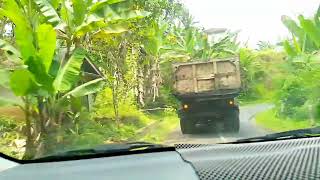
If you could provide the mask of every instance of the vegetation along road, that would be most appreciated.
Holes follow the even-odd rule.
[[[244,106],[240,108],[240,129],[239,133],[235,134],[231,133],[225,133],[221,132],[200,134],[182,134],[179,128],[178,128],[169,135],[166,142],[168,144],[184,143],[197,144],[208,144],[221,143],[233,141],[239,139],[252,137],[264,135],[269,133],[268,130],[264,129],[260,127],[255,124],[254,118],[257,113],[265,111],[273,107],[273,105],[267,104],[260,104],[257,105]]]

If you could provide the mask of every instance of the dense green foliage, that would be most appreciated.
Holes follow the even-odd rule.
[[[282,52],[279,52],[273,49],[266,49],[258,51],[244,48],[240,50],[240,56],[242,87],[242,91],[239,100],[243,102],[253,101],[269,101],[273,100],[275,95],[275,91],[279,88],[281,79],[286,78],[285,70],[281,70],[281,66],[285,63],[284,59],[286,55]]]
[[[276,106],[272,111],[261,114],[258,119],[259,123],[266,125],[268,128],[280,130],[295,129],[308,126],[313,126],[320,123],[319,105],[320,103],[320,85],[320,61],[319,50],[320,26],[319,22],[320,8],[316,13],[313,18],[306,18],[300,15],[297,22],[286,16],[281,17],[284,24],[292,34],[292,38],[285,40],[282,44],[287,55],[286,59],[278,67],[274,67],[279,73],[280,71],[282,75],[276,78],[277,83],[275,94],[273,101]],[[288,127],[282,127],[278,124],[288,125]],[[283,123],[276,124],[281,121],[283,121]],[[270,123],[272,120],[274,124]]]
[[[28,159],[54,152],[68,149],[88,147],[104,143],[137,140],[160,142],[179,124],[176,111],[179,107],[179,103],[172,93],[172,63],[197,60],[206,61],[215,58],[225,58],[239,55],[240,59],[242,80],[242,91],[239,99],[241,103],[264,101],[272,102],[276,105],[271,114],[274,120],[285,119],[294,122],[301,119],[303,126],[311,118],[318,120],[320,115],[320,82],[320,56],[319,52],[320,26],[319,19],[320,9],[311,20],[300,15],[297,22],[285,16],[281,19],[292,34],[292,38],[281,42],[284,52],[268,42],[259,42],[257,50],[241,48],[237,40],[237,32],[226,31],[218,37],[197,26],[188,11],[178,0],[122,0],[118,1],[106,0],[2,0],[1,5],[0,38],[0,88],[11,95],[0,94],[0,106],[15,106],[21,109],[25,116],[24,120],[5,117],[0,117],[1,146],[9,146],[4,151],[20,157],[24,150],[17,150],[12,144],[20,139],[26,143],[24,158]]]
[[[13,92],[14,96],[0,96],[0,105],[5,106],[18,106],[25,113],[24,131],[20,131],[26,138],[26,149],[24,158],[32,158],[67,148],[77,147],[82,144],[98,144],[107,141],[118,141],[133,136],[135,131],[153,121],[145,112],[155,109],[165,110],[177,108],[178,104],[171,91],[172,78],[170,73],[172,63],[197,59],[207,60],[214,57],[234,56],[239,48],[236,42],[236,33],[228,33],[221,39],[209,40],[207,35],[202,28],[195,26],[193,19],[183,5],[176,1],[167,0],[129,1],[114,1],[58,0],[54,1],[44,0],[4,0],[1,6],[0,12],[2,19],[2,31],[8,31],[7,36],[3,36],[0,41],[1,57],[0,86],[7,92]],[[4,26],[10,26],[12,31],[6,30]],[[143,113],[141,109],[150,109]],[[88,113],[88,107],[92,112]],[[95,128],[97,133],[92,132]]]

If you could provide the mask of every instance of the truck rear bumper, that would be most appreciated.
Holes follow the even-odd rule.
[[[239,116],[239,107],[237,106],[235,106],[231,108],[222,108],[218,110],[214,111],[194,112],[186,112],[183,110],[182,109],[178,111],[178,114],[181,120],[188,121],[190,121],[198,127],[217,126],[217,127],[224,123],[230,119],[230,114],[234,114],[236,111]]]
[[[217,123],[222,122],[224,121],[224,117],[222,114],[210,112],[196,113],[188,113],[180,112],[179,115],[180,119],[182,119],[188,121],[192,121],[196,126],[201,127],[205,127],[209,125],[216,125]]]

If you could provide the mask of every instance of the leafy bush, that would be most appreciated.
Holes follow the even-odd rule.
[[[242,91],[239,98],[240,101],[248,101],[265,100],[269,100],[274,97],[272,92],[276,90],[279,86],[277,84],[277,80],[282,78],[283,73],[279,67],[284,63],[284,54],[275,50],[268,49],[261,51],[256,51],[249,49],[244,48],[240,50],[240,62],[242,85]]]
[[[305,104],[308,98],[307,95],[307,90],[305,87],[302,79],[294,75],[290,76],[288,76],[282,87],[278,92],[277,96],[279,100],[280,105],[282,106],[280,114],[281,116],[285,116],[293,118],[296,116],[297,109]]]
[[[100,121],[106,121],[107,123],[115,120],[115,113],[114,106],[112,98],[112,90],[109,88],[107,88],[100,92],[96,98],[96,100],[94,108],[92,115],[93,118]],[[118,108],[121,123],[130,124],[134,124],[138,126],[142,126],[144,124],[148,122],[148,118],[140,111],[139,111],[137,107],[134,103],[134,100],[133,95],[129,95],[117,104],[119,104],[119,110]]]
[[[164,108],[169,107],[176,108],[176,110],[179,106],[179,101],[175,98],[171,89],[167,87],[163,86],[164,87],[160,87],[160,93],[159,91],[160,96],[157,98],[155,102],[151,101],[148,101],[145,108],[155,108],[160,107]]]
[[[90,114],[85,112],[81,114],[76,126],[69,129],[65,135],[66,140],[66,144],[61,147],[56,149],[62,150],[92,147],[109,142],[121,142],[131,138],[135,138],[136,132],[139,129],[143,127],[151,120],[135,106],[133,102],[133,98],[129,96],[119,103],[119,122],[115,122],[115,116],[114,107],[112,101],[112,92],[110,88],[106,88],[97,95],[95,105],[92,113]]]

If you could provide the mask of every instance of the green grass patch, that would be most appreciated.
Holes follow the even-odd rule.
[[[156,123],[149,128],[146,129],[141,138],[142,141],[146,141],[154,143],[163,143],[171,132],[173,132],[179,125],[179,119],[175,111],[165,111],[163,112],[157,112],[159,113],[149,115],[150,118],[155,120]]]
[[[264,112],[262,112],[256,115],[256,123],[261,126],[271,130],[274,131],[279,132],[292,130],[299,129],[307,128],[311,127],[311,124],[309,120],[302,120],[288,119],[284,119],[277,117],[275,109],[271,109]]]
[[[23,123],[20,123],[22,122],[17,120],[13,117],[9,117],[1,115],[0,116],[0,152],[1,152],[7,155],[17,158],[22,158],[24,151],[23,143],[22,145],[18,143],[20,140],[21,144],[24,138],[25,138],[21,132],[19,131],[23,128]]]
[[[256,100],[238,100],[238,104],[241,106],[245,106],[254,105],[260,104],[271,103],[272,105],[273,101],[271,100],[263,99],[260,99]]]

